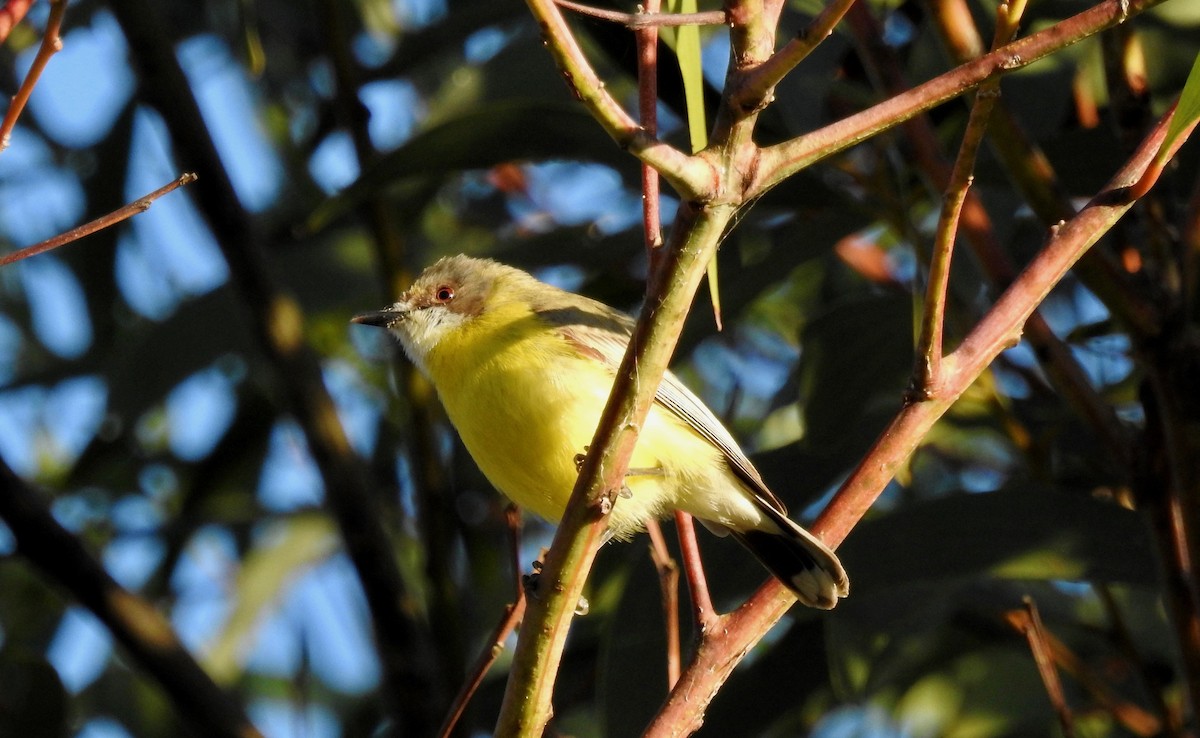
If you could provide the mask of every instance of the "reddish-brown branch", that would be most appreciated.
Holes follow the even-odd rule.
[[[657,121],[658,90],[657,85],[657,62],[658,31],[656,26],[648,26],[634,31],[637,51],[639,115],[642,126],[650,136],[658,136]],[[659,178],[658,171],[646,163],[641,163],[641,174],[644,240],[651,272],[655,266],[656,252],[662,244]],[[662,0],[648,0],[645,6],[646,14],[658,13]]]
[[[1042,222],[1049,225],[1071,217],[1076,210],[1059,183],[1053,167],[1044,153],[1029,138],[1001,99],[991,120],[989,143],[1019,191]],[[1091,250],[1074,270],[1091,291],[1095,293],[1122,323],[1144,335],[1151,336],[1159,333],[1161,320],[1160,310],[1104,250]],[[965,0],[931,0],[931,10],[935,26],[955,61],[961,64],[979,57],[985,49]],[[1115,436],[1102,430],[1108,439]]]
[[[63,19],[67,5],[67,0],[51,0],[49,17],[41,45],[21,86],[13,98],[0,126],[0,153],[8,147],[17,120],[24,109],[32,92],[51,57],[63,48],[60,33]]]
[[[195,181],[197,177],[196,173],[187,172],[172,182],[108,214],[52,238],[0,257],[0,267],[46,252],[75,241],[148,210],[154,201],[180,187]]]
[[[642,12],[628,13],[588,5],[567,0],[555,0],[556,5],[583,15],[620,24],[631,30],[655,29],[663,27],[674,27],[696,25],[723,25],[727,18],[725,11],[705,11],[693,13],[659,13],[661,2],[647,3]]]
[[[1048,697],[1058,717],[1064,736],[1071,738],[1075,735],[1072,711],[1067,703],[1062,685],[1041,618],[1035,603],[1029,596],[1024,601],[1024,609],[1008,613],[1006,617],[1009,623],[1026,638],[1031,654]]]
[[[795,139],[763,148],[753,193],[759,194],[814,163],[886,129],[969,91],[992,76],[1024,67],[1069,45],[1124,21],[1130,17],[1158,4],[1164,0],[1105,0],[1093,7],[1041,31],[1015,41],[863,111]]]
[[[1114,460],[1127,464],[1131,455],[1127,434],[1112,409],[1096,391],[1069,347],[1057,337],[1038,313],[1026,322],[1026,334],[1046,372],[1068,401],[1096,432]],[[995,286],[1000,290],[1009,285],[1017,273],[1012,261],[997,239],[988,214],[979,198],[967,190],[961,218],[961,232]],[[913,149],[917,165],[936,187],[947,188],[952,176],[952,169],[942,156],[937,134],[926,116],[917,116],[901,128]],[[982,53],[982,41],[972,26],[961,25],[969,22],[970,14],[962,4],[948,0],[935,4],[940,29],[954,31],[955,54],[967,60]],[[872,44],[866,60],[876,67],[889,95],[897,95],[909,88],[899,70],[900,66],[887,47]],[[1023,177],[1028,186],[1021,189],[1055,190],[1047,181],[1053,182],[1054,172],[1036,149],[1020,160],[1028,168]],[[989,140],[1010,142],[1022,137],[1006,115],[1000,98],[991,115]],[[850,26],[862,45],[882,34],[871,16],[855,7]],[[1081,262],[1096,261],[1097,251],[1090,251]],[[1061,211],[1063,218],[1070,217],[1075,210],[1068,206]]]
[[[769,103],[774,89],[784,77],[806,58],[821,42],[831,34],[855,0],[832,0],[811,23],[768,59],[740,79],[736,88],[730,91],[733,106],[744,110],[757,109]],[[764,7],[764,14],[773,27],[778,8]]]
[[[650,554],[658,575],[665,626],[668,689],[672,689],[679,679],[681,659],[679,618],[679,567],[671,556],[660,526],[656,519],[647,522],[647,531],[651,541]]]
[[[720,616],[716,612],[713,606],[700,553],[692,516],[682,511],[676,511],[675,515],[685,576],[688,583],[696,624],[701,637],[712,630]]]
[[[920,335],[917,347],[917,362],[912,385],[918,392],[935,392],[940,378],[943,351],[945,308],[950,276],[950,269],[959,222],[972,181],[976,158],[999,94],[999,77],[993,77],[983,83],[976,94],[956,160],[951,170],[936,231],[935,241],[929,267],[929,275]],[[997,11],[997,22],[993,50],[1011,41],[1016,32],[1024,3],[1020,2],[1014,6],[1003,3]]]
[[[455,698],[443,724],[437,734],[438,738],[447,738],[452,734],[467,706],[485,677],[504,649],[505,641],[518,626],[524,616],[526,604],[523,588],[518,586],[518,597],[514,603],[506,606],[504,613],[488,639],[483,650],[469,674],[468,678]]]
[[[1076,217],[1059,228],[1040,252],[954,352],[946,357],[942,392],[928,401],[911,403],[902,408],[840,488],[811,530],[834,548],[848,535],[935,423],[1001,351],[1015,343],[1026,320],[1064,274],[1132,206],[1127,187],[1139,178],[1165,136],[1168,116],[1157,125],[1133,157],[1112,180]],[[722,620],[723,638],[702,642],[696,657],[681,677],[680,682],[644,735],[651,736],[685,735],[695,730],[713,696],[748,650],[794,603],[794,598],[777,580],[770,580],[742,606]]]

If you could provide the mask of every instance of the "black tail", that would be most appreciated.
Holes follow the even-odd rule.
[[[848,596],[849,586],[847,575],[836,555],[813,535],[776,510],[764,504],[764,509],[780,529],[777,533],[758,530],[732,531],[733,535],[776,577],[793,592],[801,603],[818,609],[830,609],[836,605],[838,598]]]

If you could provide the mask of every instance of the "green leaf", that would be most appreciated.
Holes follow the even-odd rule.
[[[70,735],[66,692],[55,668],[41,656],[7,647],[0,655],[0,736],[40,736],[48,738]]]
[[[683,82],[685,97],[690,141],[693,153],[701,150],[707,146],[707,129],[704,102],[704,83],[701,56],[700,31],[698,26],[688,25],[675,28],[663,28],[660,32],[665,43],[675,51]],[[696,0],[667,0],[665,8],[668,13],[694,13],[698,10]]]
[[[1157,580],[1154,547],[1141,516],[1110,502],[1097,500],[1081,492],[1068,492],[1029,485],[986,494],[959,494],[911,506],[859,525],[839,551],[853,582],[852,592],[863,594],[872,590],[964,578],[1039,579],[1119,583],[1150,585]]]
[[[273,528],[265,545],[258,547],[246,556],[238,580],[234,610],[204,659],[205,667],[218,683],[229,684],[240,673],[247,643],[264,612],[276,601],[298,572],[329,557],[338,546],[338,537],[333,524],[324,514],[312,513],[285,520]]]
[[[1167,133],[1160,147],[1158,157],[1163,158],[1174,145],[1175,141],[1197,122],[1200,118],[1200,53],[1196,58],[1180,96],[1178,104],[1170,122]]]

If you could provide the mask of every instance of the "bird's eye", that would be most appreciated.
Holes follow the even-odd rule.
[[[447,303],[453,300],[455,296],[455,291],[453,287],[448,285],[443,285],[438,287],[434,293],[434,296],[437,302],[442,303]]]

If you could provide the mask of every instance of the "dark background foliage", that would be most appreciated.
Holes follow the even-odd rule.
[[[443,254],[489,255],[626,309],[636,310],[645,273],[636,162],[613,145],[567,93],[522,4],[508,0],[147,3],[79,1],[68,6],[63,43],[0,161],[0,238],[15,249],[99,215],[191,169],[202,178],[126,224],[0,272],[0,455],[119,583],[155,604],[216,681],[240,698],[260,730],[271,736],[429,734],[513,593],[503,508],[385,336],[347,323],[352,314],[388,303],[410,275]],[[1182,675],[1174,632],[1164,608],[1155,521],[1134,511],[1134,464],[1117,456],[1057,390],[1025,342],[1006,353],[937,426],[842,549],[854,592],[831,614],[794,610],[735,674],[708,714],[702,735],[1054,735],[1059,728],[1025,640],[1004,618],[1030,596],[1073,665],[1063,676],[1081,735],[1135,735],[1128,714],[1168,723],[1181,709]],[[785,182],[744,213],[719,252],[724,331],[716,334],[703,292],[685,331],[675,368],[729,423],[796,517],[809,518],[900,405],[911,369],[921,277],[940,197],[901,132],[886,132]],[[69,591],[16,554],[15,535],[0,524],[0,735],[170,736],[180,732],[180,712]],[[1094,38],[1003,79],[1005,106],[1046,154],[1067,196],[1087,199],[1123,162],[1145,123],[1177,95],[1200,48],[1200,6],[1172,0],[1126,29],[1145,59],[1147,94],[1132,101],[1109,95],[1114,42]],[[555,729],[575,736],[637,734],[667,693],[658,584],[642,539],[604,549],[590,583],[591,614],[575,623],[557,692]],[[1093,292],[1068,277],[1042,311],[1120,420],[1136,459],[1147,415],[1139,393],[1146,355]],[[860,39],[840,30],[780,86],[759,127],[760,143],[785,140],[885,97]],[[1177,275],[1160,235],[1194,196],[1195,154],[1186,150],[1147,206],[1104,241],[1153,299],[1169,299]],[[923,2],[870,3],[895,69],[916,83],[952,67]],[[1019,264],[1041,245],[1046,231],[987,149],[974,179],[997,236]],[[580,19],[575,26],[615,95],[634,101],[632,36],[608,24]],[[735,544],[700,534],[718,608],[734,607],[764,576]],[[372,534],[398,569],[393,605],[402,623],[380,642],[359,577]],[[953,266],[950,340],[967,330],[997,293],[965,250]],[[15,89],[40,39],[47,7],[38,3],[0,52],[7,89]],[[664,136],[687,149],[679,67],[665,46],[660,75]],[[504,684],[503,658],[465,718],[472,732],[489,731]],[[345,455],[318,433],[317,384],[331,395],[351,446]],[[951,157],[968,109],[953,100],[928,116]],[[721,29],[704,31],[709,104],[721,82],[728,43]],[[1080,2],[1035,2],[1023,22],[1031,30],[1080,10]],[[364,498],[366,541],[347,554],[346,513]],[[526,521],[524,565],[549,541],[547,525]],[[272,344],[272,330],[302,331],[302,357]],[[783,27],[799,29],[818,4],[791,2]],[[985,27],[991,4],[971,5]]]

